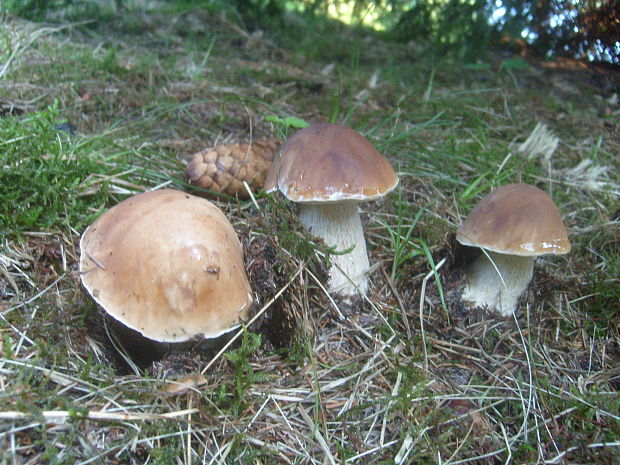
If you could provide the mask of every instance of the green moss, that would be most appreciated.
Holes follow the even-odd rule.
[[[4,167],[0,173],[0,196],[3,200],[0,206],[0,234],[7,236],[19,235],[25,231],[75,228],[80,231],[92,218],[88,213],[88,206],[102,202],[106,197],[105,185],[96,195],[87,197],[80,195],[89,176],[96,174],[108,174],[111,170],[89,153],[77,145],[71,136],[57,129],[56,125],[61,121],[59,109],[55,106],[22,118],[12,117],[0,119],[0,138],[3,142],[0,148],[0,163]]]

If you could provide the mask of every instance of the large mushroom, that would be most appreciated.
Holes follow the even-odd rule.
[[[215,338],[237,327],[245,317],[253,299],[249,283],[244,268],[242,248],[234,230],[224,214],[215,206],[205,199],[174,190],[166,189],[139,194],[125,200],[104,213],[83,233],[80,243],[81,254],[79,267],[82,283],[91,296],[107,313],[127,327],[140,333],[150,340],[168,343],[186,341],[196,336]]]
[[[567,254],[571,247],[560,213],[550,197],[543,191],[533,186],[525,184],[509,184],[497,189],[481,200],[465,220],[457,232],[457,240],[463,245],[482,248],[483,254],[466,269],[467,286],[463,294],[462,299],[480,307],[487,307],[505,316],[511,315],[516,309],[519,297],[526,290],[533,275],[534,260],[538,256],[548,254]]]
[[[385,195],[397,186],[398,178],[388,160],[377,152],[367,139],[357,132],[347,127],[331,124],[313,124],[299,131],[289,138],[270,168],[265,184],[265,190],[270,193],[278,189],[290,200],[300,204],[299,217],[302,224],[313,234],[323,239],[327,245],[340,252],[353,249],[346,253],[333,255],[329,283],[330,291],[344,296],[365,295],[368,287],[367,278],[369,263],[363,229],[358,210],[358,202],[377,199]]]

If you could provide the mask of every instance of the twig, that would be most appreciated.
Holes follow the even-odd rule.
[[[425,296],[427,282],[443,265],[446,261],[446,256],[423,278],[420,298],[419,311],[420,329],[422,336],[422,342],[424,353],[424,363],[425,369],[427,372],[429,368],[428,359],[428,353],[426,343],[426,337],[424,327],[423,316],[423,312]]]
[[[317,427],[304,409],[300,406],[298,409],[301,415],[308,426],[311,429],[319,444],[324,451],[327,457],[332,465],[337,465],[334,457],[330,450],[328,445]]]
[[[44,411],[39,413],[35,413],[15,411],[8,411],[0,412],[0,420],[9,420],[36,419],[40,417],[49,422],[63,422],[70,418],[87,419],[101,421],[142,421],[165,420],[188,421],[182,417],[195,413],[199,413],[198,407],[161,414],[147,413],[124,413],[100,411],[91,411],[85,412],[60,410],[52,411]]]
[[[273,298],[268,301],[256,314],[252,319],[245,324],[245,327],[248,327],[254,323],[285,291],[299,275],[304,268],[305,262],[290,280],[275,294]],[[222,355],[244,332],[245,328],[241,328],[210,361],[200,373],[204,375],[208,370]],[[197,387],[206,384],[207,380],[197,384]]]
[[[307,271],[309,275],[316,283],[323,292],[335,309],[338,314],[340,320],[345,320],[345,318],[338,306],[337,304],[327,290],[316,276],[309,270],[307,270]]]
[[[34,296],[14,306],[10,307],[3,312],[2,311],[2,315],[5,315],[12,311],[22,307],[29,304],[40,297],[53,287],[65,277],[67,273],[64,273],[56,279],[48,286]]]
[[[412,334],[409,320],[407,316],[406,307],[402,299],[402,297],[396,288],[393,281],[384,268],[382,268],[383,273],[386,280],[397,300],[399,304],[401,310],[405,328],[408,340],[411,340]]]
[[[245,179],[243,182],[243,184],[244,186],[253,203],[256,208],[256,209],[260,211],[260,207],[254,196],[252,191],[249,185]]]
[[[0,264],[0,274],[2,274],[7,280],[11,286],[14,290],[17,297],[18,296],[19,298],[20,291],[15,281],[2,264]]]

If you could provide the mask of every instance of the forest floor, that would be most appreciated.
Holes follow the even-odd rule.
[[[4,14],[0,24],[0,329],[0,455],[2,464],[194,464],[199,463],[306,464],[619,463],[620,451],[620,72],[574,62],[533,60],[498,52],[474,62],[436,55],[425,44],[389,42],[377,34],[328,21],[286,17],[282,30],[249,31],[232,11],[174,7],[169,3],[154,3],[78,21],[32,22]],[[136,367],[113,342],[102,314],[82,287],[78,270],[80,234],[98,215],[130,195],[163,186],[207,196],[225,212],[242,240],[260,319],[239,332],[236,342],[222,355],[197,348]],[[269,138],[282,142],[295,131],[288,118],[348,125],[365,135],[391,162],[400,176],[399,187],[384,199],[361,205],[372,269],[369,297],[352,305],[331,299],[324,291],[324,248],[307,236],[284,197],[255,192],[253,200],[241,200],[195,188],[187,182],[183,171],[192,154],[206,147]],[[457,228],[479,200],[495,188],[513,182],[534,184],[551,195],[562,215],[573,248],[569,255],[539,257],[534,277],[513,318],[462,305],[463,269],[471,254],[454,240]]]

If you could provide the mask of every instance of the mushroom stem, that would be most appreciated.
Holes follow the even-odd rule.
[[[300,209],[299,216],[301,222],[312,234],[323,239],[328,246],[334,248],[337,253],[354,247],[350,252],[342,254],[335,254],[331,256],[331,267],[329,271],[329,285],[330,291],[344,296],[365,295],[368,286],[366,273],[369,269],[369,263],[363,230],[356,202],[317,205],[307,204],[302,204]]]
[[[463,294],[462,299],[481,307],[486,306],[491,310],[499,312],[503,316],[508,316],[514,313],[520,296],[527,288],[533,274],[534,257],[503,254],[486,250],[479,258],[466,269],[468,285]]]

